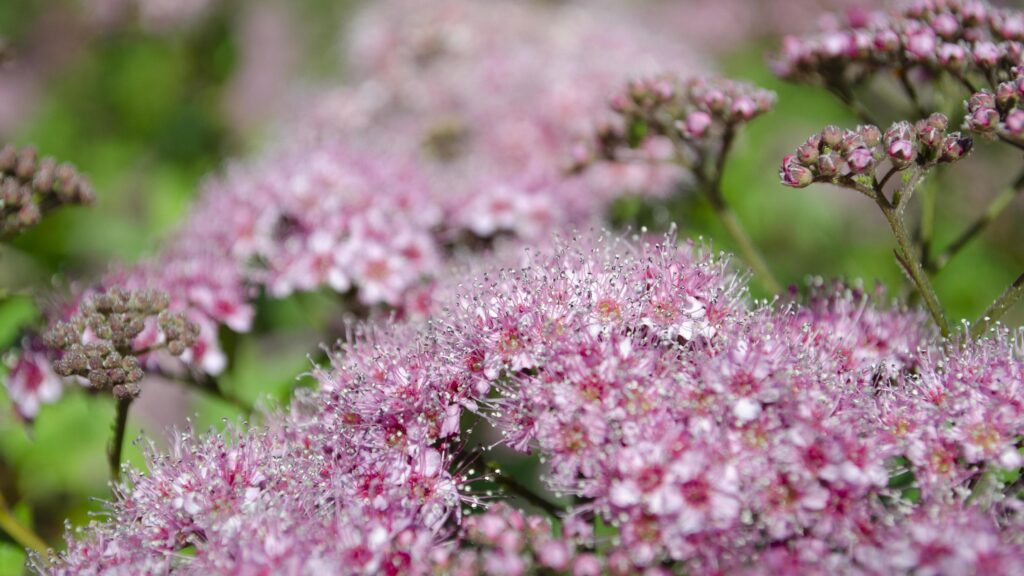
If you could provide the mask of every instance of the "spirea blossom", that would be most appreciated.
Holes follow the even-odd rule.
[[[460,0],[435,3],[391,2],[372,8],[351,47],[355,84],[320,98],[282,137],[283,143],[248,161],[238,161],[203,185],[197,205],[161,253],[138,265],[116,269],[98,282],[102,288],[153,289],[168,293],[171,307],[201,328],[196,342],[182,357],[190,367],[215,376],[227,365],[217,338],[220,325],[242,333],[252,326],[252,300],[262,292],[274,298],[326,288],[345,296],[353,310],[418,308],[429,293],[429,280],[443,274],[446,258],[460,247],[486,245],[499,236],[539,240],[562,226],[587,224],[599,220],[609,201],[622,192],[656,189],[676,176],[670,168],[607,165],[581,177],[564,172],[575,140],[605,108],[608,94],[638,71],[682,70],[691,66],[689,52],[678,43],[623,24],[630,20],[594,15],[577,7],[554,8],[510,2],[482,4]],[[360,108],[352,117],[337,118],[335,106]],[[180,370],[180,365],[163,363],[161,370]]]
[[[1012,67],[1021,65],[1024,16],[1018,9],[996,7],[982,0],[913,0],[898,10],[855,15],[845,26],[802,37],[787,36],[774,62],[775,72],[788,80],[823,84],[843,91],[881,71],[889,71],[899,74],[923,74],[915,77],[915,81],[945,73],[968,84],[972,78],[992,79],[1004,77]]]
[[[664,193],[679,174],[665,165],[625,163],[606,165],[586,175],[567,177],[564,169],[575,161],[573,145],[590,134],[595,119],[605,116],[608,96],[636,75],[691,74],[701,69],[683,43],[642,26],[636,15],[622,9],[594,10],[570,3],[544,6],[504,1],[483,3],[460,0],[431,3],[404,1],[378,3],[353,25],[350,58],[358,83],[320,101],[317,130],[350,134],[390,151],[407,150],[442,192],[449,228],[485,238],[504,233],[537,240],[568,225],[590,225],[612,198],[624,192]],[[647,152],[655,158],[664,152],[653,148]]]
[[[826,182],[850,186],[859,178],[866,178],[869,183],[874,181],[878,170],[884,168],[889,175],[915,167],[929,169],[938,164],[955,162],[966,156],[973,146],[973,141],[959,132],[947,133],[948,120],[944,115],[936,113],[913,124],[904,121],[893,124],[883,133],[874,125],[860,126],[854,130],[843,130],[835,126],[826,126],[820,134],[813,135],[793,153],[784,157],[779,173],[781,182],[789,187],[802,188],[816,182]]]
[[[46,213],[65,204],[87,204],[93,202],[94,194],[90,185],[70,164],[60,163],[52,157],[39,158],[35,149],[27,147],[19,149],[11,145],[5,145],[0,150],[0,238],[8,239],[37,224]]]
[[[182,435],[169,455],[150,454],[148,475],[135,474],[118,495],[109,521],[91,526],[57,560],[58,572],[101,566],[193,573],[239,571],[258,565],[296,571],[324,569],[345,573],[445,571],[521,574],[537,566],[589,575],[678,567],[692,573],[799,571],[813,573],[1014,573],[1024,567],[1024,551],[1012,528],[1016,507],[1011,473],[1019,469],[1024,348],[1005,334],[965,343],[938,339],[921,312],[889,307],[856,286],[817,284],[807,302],[754,304],[726,259],[668,237],[663,242],[598,239],[556,243],[555,248],[501,257],[507,267],[480,266],[439,292],[439,314],[427,322],[368,326],[332,355],[333,367],[315,370],[320,388],[300,395],[290,412],[270,416],[267,427],[233,437]],[[477,516],[474,467],[482,447],[471,446],[465,424],[476,421],[509,448],[540,456],[550,489],[577,497],[561,514],[562,533],[501,503]],[[599,519],[615,536],[601,541],[590,528]],[[958,526],[955,541],[942,523]]]

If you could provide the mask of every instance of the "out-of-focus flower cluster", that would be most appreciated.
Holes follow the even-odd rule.
[[[649,148],[653,146],[652,139],[661,138],[670,150],[674,145],[681,164],[691,169],[699,169],[701,163],[721,152],[723,138],[729,138],[747,122],[771,110],[775,102],[775,94],[749,84],[722,78],[696,78],[684,81],[662,76],[633,81],[626,88],[625,92],[611,97],[611,108],[617,114],[616,121],[597,128],[595,152],[584,149],[579,151],[575,160],[583,165],[595,158],[614,161],[622,158],[624,148]]]
[[[122,25],[127,22],[136,23],[147,30],[155,32],[168,32],[183,29],[198,22],[218,4],[218,0],[85,0],[83,7],[89,17],[99,24],[106,26]]]
[[[331,567],[350,573],[428,573],[433,569],[520,575],[535,567],[589,574],[684,568],[688,573],[1017,573],[1024,567],[1017,517],[1024,376],[1024,346],[1005,334],[963,345],[938,339],[922,314],[886,307],[856,286],[818,284],[807,304],[752,305],[727,263],[668,237],[664,244],[615,240],[576,241],[506,261],[519,263],[454,279],[441,305],[447,314],[424,323],[370,328],[335,354],[333,368],[318,370],[319,389],[300,396],[290,412],[270,417],[268,428],[225,441],[219,435],[183,435],[168,456],[151,455],[149,475],[133,475],[114,505],[110,520],[89,527],[56,561],[58,574],[82,570],[232,572],[259,566],[299,572]],[[460,421],[490,427],[507,448],[540,453],[550,488],[579,498],[563,512],[561,533],[502,504],[476,517],[474,449]],[[612,528],[614,538],[593,533],[595,522]]]
[[[1014,68],[1014,78],[998,84],[994,92],[982,91],[973,94],[965,104],[966,110],[964,129],[991,137],[998,137],[1020,145],[1024,145],[1024,110],[1021,105],[1024,98],[1024,75],[1019,68]]]
[[[883,167],[894,173],[916,166],[926,170],[938,164],[955,162],[966,156],[973,146],[972,140],[958,132],[948,133],[948,118],[937,113],[913,124],[905,121],[893,124],[884,133],[874,125],[861,126],[854,130],[844,130],[834,126],[826,126],[820,134],[813,135],[793,153],[784,157],[780,171],[780,179],[784,185],[798,188],[805,187],[815,182],[825,182],[849,185],[859,177],[866,177],[870,187],[874,181],[879,168]]]
[[[0,238],[8,239],[37,224],[45,213],[65,204],[87,204],[93,201],[94,195],[90,185],[70,164],[60,163],[52,157],[39,158],[34,148],[17,148],[12,145],[5,145],[0,150]]]
[[[262,291],[274,298],[325,287],[347,296],[355,310],[378,306],[419,314],[429,305],[429,280],[443,274],[448,255],[487,243],[498,236],[538,239],[563,226],[585,226],[599,219],[609,201],[623,191],[661,190],[677,175],[663,166],[606,165],[581,176],[568,177],[564,170],[573,143],[605,109],[608,96],[634,73],[684,69],[692,64],[680,42],[651,35],[624,14],[594,14],[579,7],[449,0],[436,3],[397,1],[375,6],[357,23],[352,52],[355,84],[319,97],[279,139],[284,142],[255,159],[238,163],[204,184],[198,204],[162,253],[139,266],[114,271],[100,282],[102,288],[157,289],[170,295],[170,307],[201,327],[196,343],[181,358],[207,374],[219,374],[227,364],[216,337],[222,324],[240,333],[252,327],[252,299]]]
[[[982,0],[914,0],[896,12],[852,13],[847,26],[804,37],[787,37],[774,62],[776,74],[793,81],[819,83],[838,88],[853,85],[883,70],[903,74],[915,69],[931,74],[946,73],[968,82],[975,77],[986,80],[1005,79],[1011,68],[1021,64],[1024,17],[1019,10],[995,7]]]

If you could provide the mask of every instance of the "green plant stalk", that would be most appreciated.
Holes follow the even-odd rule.
[[[919,240],[921,260],[924,264],[925,271],[928,271],[928,264],[931,260],[932,244],[934,236],[935,222],[935,203],[936,187],[933,180],[930,184],[924,188],[921,193],[920,214]]]
[[[16,543],[25,548],[31,549],[42,555],[47,553],[48,547],[42,539],[32,530],[19,522],[8,506],[2,494],[0,494],[0,528],[12,538]]]
[[[738,218],[727,203],[722,192],[721,183],[727,157],[735,137],[735,132],[729,127],[723,136],[722,144],[716,159],[713,175],[709,176],[705,174],[699,178],[707,185],[703,187],[708,200],[721,223],[738,247],[742,256],[751,267],[754,273],[771,293],[778,294],[782,292],[782,287],[768,266],[766,261],[745,230]]]
[[[769,291],[776,294],[781,293],[782,289],[778,281],[774,276],[763,257],[748,235],[737,217],[728,205],[711,200],[711,204],[720,222],[735,242],[743,257],[750,266],[754,273],[764,284]]]
[[[522,498],[534,506],[542,510],[554,518],[558,518],[560,514],[564,512],[563,508],[556,504],[551,502],[545,498],[519,482],[515,478],[501,473],[498,464],[491,462],[484,462],[484,466],[490,474],[492,481],[497,484],[510,493]]]
[[[978,338],[985,334],[997,321],[1019,301],[1024,293],[1024,273],[1022,273],[985,312],[975,323],[970,331],[973,338]]]
[[[898,258],[915,285],[932,317],[939,328],[943,337],[948,337],[950,333],[948,322],[938,298],[929,280],[915,254],[911,240],[908,234],[900,212],[886,201],[879,191],[879,199],[878,203],[891,227],[898,246],[897,253]]]
[[[108,451],[108,460],[110,469],[111,479],[116,483],[120,481],[120,475],[122,452],[129,408],[133,400],[131,397],[117,399],[117,404],[113,435]]]
[[[981,234],[1009,205],[1014,199],[1024,191],[1024,172],[1022,172],[1010,187],[1002,192],[989,204],[984,213],[973,222],[937,257],[925,259],[926,265],[926,270],[933,274],[938,273],[968,244]]]

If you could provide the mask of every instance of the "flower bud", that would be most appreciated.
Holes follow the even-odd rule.
[[[982,106],[975,109],[969,114],[965,121],[967,129],[978,132],[990,132],[994,130],[998,124],[1000,119],[998,111],[993,107]]]
[[[809,141],[797,148],[796,153],[796,157],[800,164],[807,166],[812,166],[816,164],[819,156],[819,149],[816,142]]]
[[[899,169],[902,169],[910,165],[916,157],[916,152],[914,144],[910,139],[895,139],[887,147],[886,152],[895,167]]]
[[[846,156],[846,160],[849,166],[851,174],[860,174],[867,173],[874,165],[874,158],[870,149],[862,147],[851,150]]]
[[[1014,109],[1007,116],[1004,125],[1007,133],[1015,138],[1019,138],[1024,135],[1024,110]]]
[[[967,59],[967,54],[963,47],[957,44],[948,43],[944,43],[937,49],[937,60],[946,69],[955,71],[963,68]]]
[[[810,169],[798,163],[794,155],[788,155],[783,159],[779,174],[781,182],[784,185],[795,188],[803,188],[809,186],[814,180],[814,174]]]
[[[701,138],[706,134],[712,122],[712,117],[707,112],[701,111],[696,111],[689,114],[686,119],[683,128],[684,133],[693,138]]]
[[[964,137],[958,132],[950,134],[946,137],[943,143],[940,161],[948,163],[959,160],[967,155],[973,147],[973,142],[970,138]]]
[[[978,66],[987,67],[992,67],[997,64],[1002,55],[998,46],[992,42],[986,41],[976,43],[972,51],[972,56],[973,60]]]
[[[840,166],[842,162],[841,158],[834,152],[830,152],[822,155],[818,158],[817,166],[819,175],[826,178],[831,178],[835,176],[839,173]]]
[[[750,120],[757,112],[757,106],[752,99],[745,97],[740,97],[734,101],[730,112],[733,117],[742,120]]]
[[[836,147],[841,141],[843,137],[843,132],[839,127],[832,125],[828,125],[821,131],[820,138],[822,143],[830,148]]]
[[[857,131],[866,147],[872,148],[876,146],[880,143],[882,135],[880,129],[873,125],[860,126]]]
[[[1003,82],[998,85],[995,95],[995,101],[998,109],[1004,111],[1009,109],[1015,107],[1018,101],[1017,90],[1016,84],[1012,82]]]

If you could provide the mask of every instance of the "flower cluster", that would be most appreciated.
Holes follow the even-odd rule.
[[[180,30],[198,22],[220,3],[216,0],[85,0],[84,7],[89,17],[101,24],[110,27],[128,23],[141,25],[147,31],[160,33]]]
[[[1019,145],[1024,145],[1024,110],[1021,106],[1024,99],[1024,76],[1019,69],[1014,69],[1014,79],[999,83],[994,92],[981,91],[974,94],[965,102],[966,112],[964,129],[991,137],[998,137]]]
[[[9,238],[37,224],[44,214],[62,205],[71,204],[87,204],[93,201],[93,192],[89,184],[70,164],[60,163],[51,157],[39,158],[34,148],[16,148],[12,144],[0,148],[0,238]]]
[[[914,166],[926,169],[938,164],[955,162],[966,156],[972,148],[972,140],[958,132],[948,133],[948,120],[944,115],[936,113],[913,124],[904,121],[893,124],[884,133],[874,125],[861,126],[854,130],[844,130],[834,126],[827,126],[818,134],[812,136],[792,154],[784,157],[780,171],[780,179],[785,185],[797,188],[805,187],[815,182],[848,183],[863,175],[873,182],[878,168],[884,166],[892,173],[906,170]]]
[[[640,25],[636,15],[615,10],[587,10],[571,3],[539,6],[507,1],[483,4],[461,0],[448,0],[430,5],[406,0],[376,4],[353,26],[351,55],[354,74],[361,82],[321,102],[317,128],[350,134],[390,152],[406,149],[441,192],[447,227],[455,237],[466,234],[486,239],[503,233],[536,240],[563,226],[591,224],[612,198],[624,192],[664,193],[679,176],[669,167],[635,163],[606,164],[584,175],[567,178],[564,169],[574,143],[584,138],[607,107],[607,96],[635,74],[690,73],[701,70],[680,41],[654,33]]]
[[[682,141],[685,148],[677,152],[682,155],[681,162],[688,167],[693,167],[709,155],[704,149],[721,147],[723,138],[730,136],[745,123],[771,110],[775,102],[775,94],[752,85],[723,78],[697,78],[681,81],[673,77],[660,76],[629,82],[624,93],[618,94],[611,99],[611,108],[618,116],[618,122],[599,127],[596,137],[596,155],[606,160],[618,160],[623,148],[638,148],[653,137],[665,138],[670,142]],[[590,155],[583,153],[576,159],[586,161]]]
[[[56,351],[58,358],[53,364],[54,372],[63,377],[75,376],[86,379],[92,388],[111,391],[118,398],[136,397],[140,391],[138,383],[144,377],[139,357],[165,348],[172,355],[178,356],[194,345],[200,328],[189,321],[181,314],[169,312],[167,294],[151,291],[127,291],[115,288],[86,298],[70,320],[58,322],[42,337],[45,345]]]
[[[487,267],[453,280],[441,316],[425,323],[369,327],[333,355],[334,368],[315,371],[321,388],[300,396],[290,412],[271,416],[268,427],[227,442],[217,435],[181,437],[169,456],[151,455],[149,475],[135,475],[119,496],[110,520],[93,526],[56,560],[59,573],[90,566],[131,570],[243,571],[257,565],[302,572],[347,557],[346,572],[425,573],[431,570],[518,574],[533,568],[619,574],[676,566],[693,573],[804,571],[862,573],[912,572],[938,566],[965,572],[1013,573],[1024,567],[1024,551],[1013,537],[1013,474],[1022,464],[1016,441],[1024,431],[1021,403],[1024,345],[1003,335],[973,343],[942,343],[918,313],[885,307],[856,287],[818,285],[808,304],[751,305],[727,263],[669,238],[662,243],[602,239],[564,243],[550,252],[501,256],[506,268]],[[540,453],[551,489],[579,497],[562,515],[562,534],[501,504],[477,517],[472,466],[475,451],[462,424],[476,420],[509,448]],[[615,537],[602,541],[589,529],[596,521],[614,530]],[[942,523],[956,524],[961,545],[951,543]]]
[[[934,73],[945,72],[969,85],[972,77],[988,79],[1004,76],[1021,63],[1024,35],[1024,14],[1017,10],[995,7],[982,0],[914,0],[901,10],[891,13],[856,14],[846,28],[826,31],[806,37],[787,37],[774,63],[776,73],[786,79],[801,82],[819,83],[842,90],[883,70],[901,74],[913,69]]]
[[[405,163],[360,153],[337,141],[326,141],[279,152],[261,162],[233,167],[222,178],[209,182],[181,237],[188,242],[203,241],[230,257],[247,278],[276,298],[326,285],[341,294],[352,291],[363,305],[400,305],[403,294],[437,269],[441,251],[432,229],[440,224],[441,213],[421,175]]]

